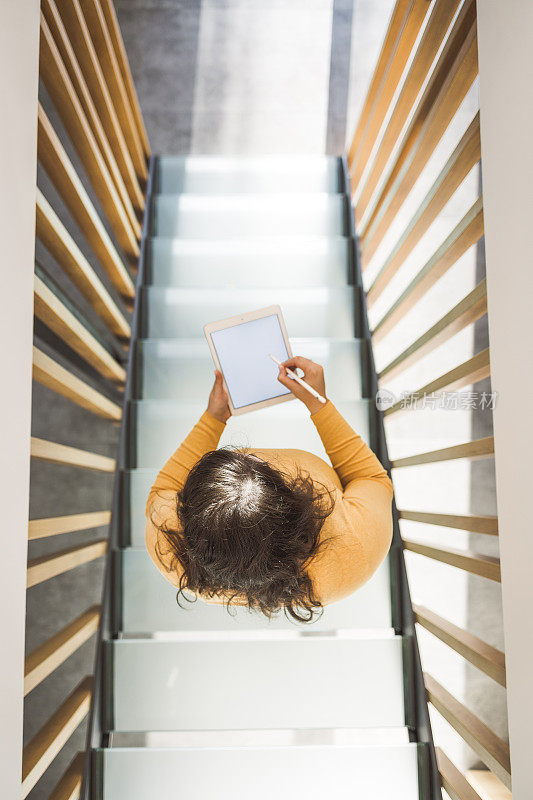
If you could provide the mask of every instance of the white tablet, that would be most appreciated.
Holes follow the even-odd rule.
[[[277,380],[279,368],[270,357],[270,353],[281,361],[287,360],[292,354],[283,318],[281,308],[276,305],[208,324],[203,327],[216,367],[221,370],[228,394],[231,413],[236,415],[293,399],[294,395]]]

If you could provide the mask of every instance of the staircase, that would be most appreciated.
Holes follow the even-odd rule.
[[[122,546],[114,558],[115,632],[104,644],[107,747],[94,751],[97,796],[105,800],[171,798],[230,800],[278,798],[361,798],[411,800],[419,797],[419,769],[424,747],[409,739],[404,702],[404,645],[392,628],[389,567],[386,562],[360,592],[327,608],[313,625],[296,625],[281,615],[271,621],[237,608],[231,616],[222,607],[198,602],[182,610],[176,605],[174,588],[160,577],[144,548],[144,509],[148,490],[158,470],[205,409],[214,371],[201,327],[207,322],[275,303],[282,306],[294,353],[317,360],[325,366],[328,394],[355,429],[372,444],[376,437],[375,407],[369,396],[369,369],[360,291],[351,279],[356,274],[342,162],[333,158],[280,158],[163,157],[155,161],[149,227],[138,305],[140,314],[130,415],[130,436],[124,480]],[[302,404],[293,401],[229,420],[221,444],[300,448],[328,458]]]

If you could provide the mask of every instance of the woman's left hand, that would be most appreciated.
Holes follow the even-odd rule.
[[[228,395],[223,383],[223,377],[221,371],[216,370],[214,384],[209,397],[208,407],[207,409],[210,414],[218,420],[225,423],[231,415],[228,403]]]

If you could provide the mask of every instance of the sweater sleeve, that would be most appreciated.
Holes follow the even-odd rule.
[[[225,427],[225,423],[218,420],[206,410],[186,438],[166,463],[160,471],[149,493],[146,510],[148,516],[151,504],[158,491],[165,490],[170,490],[177,493],[183,485],[190,471],[200,458],[208,452],[217,448],[220,438]]]
[[[332,403],[328,403],[310,418],[314,423],[343,488],[342,511],[344,518],[343,542],[350,553],[358,553],[355,557],[360,566],[354,573],[347,563],[352,556],[344,555],[337,569],[337,582],[345,585],[344,589],[340,586],[342,595],[349,593],[370,578],[387,554],[392,539],[392,524],[391,503],[393,490],[392,483],[380,462],[370,448],[354,431]]]
[[[333,467],[339,478],[343,487],[345,497],[349,497],[359,481],[363,479],[376,481],[392,492],[392,484],[385,470],[371,449],[352,428],[332,403],[328,401],[324,407],[310,417],[316,427]]]

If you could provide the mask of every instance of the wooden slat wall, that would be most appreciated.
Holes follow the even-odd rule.
[[[139,245],[131,224],[96,141],[82,107],[43,15],[41,15],[40,62],[40,74],[53,101],[60,114],[71,139],[75,144],[79,156],[88,175],[121,247],[129,257],[136,258],[139,254]]]
[[[498,535],[498,518],[495,516],[461,515],[398,509],[398,514],[399,518],[417,522],[485,534],[494,535]]]
[[[58,395],[112,423],[121,423],[123,411],[120,399],[127,374],[122,361],[130,347],[131,328],[128,316],[136,292],[132,276],[139,257],[150,147],[112,2],[97,0],[42,0],[40,26],[40,78],[46,90],[43,102],[50,101],[62,123],[55,130],[42,106],[38,105],[38,160],[58,193],[64,208],[56,210],[38,187],[36,195],[36,235],[55,263],[40,267],[34,277],[34,315],[66,345],[65,349],[37,339],[33,351],[33,379]],[[108,538],[91,539],[32,558],[31,541],[84,531],[111,525],[111,510],[97,510],[29,520],[30,556],[27,563],[27,588],[32,588],[108,555]],[[21,797],[26,797],[90,710],[92,677],[86,677],[24,749]],[[75,619],[55,626],[56,632],[26,657],[23,694],[29,694],[98,631],[101,607],[95,604]],[[110,474],[117,470],[116,459],[43,438],[31,437],[30,455],[37,461]],[[51,800],[75,800],[81,796],[85,753],[76,756],[50,795]],[[97,330],[101,320],[109,331],[112,353],[101,343]],[[86,364],[70,366],[68,352],[75,351]],[[66,151],[71,147],[76,151],[75,163],[81,163],[82,173],[78,173]],[[78,231],[69,229],[71,217],[86,241],[78,243]],[[91,308],[79,310],[79,292]],[[55,269],[62,270],[68,281],[57,279]],[[113,384],[101,388],[100,376]],[[69,141],[62,142],[59,135],[65,131]],[[90,197],[97,196],[98,211]],[[100,318],[94,326],[93,314]],[[61,598],[68,608],[69,598]]]
[[[90,608],[62,629],[47,640],[25,658],[24,695],[26,695],[49,675],[96,632],[99,622],[101,607],[96,605]]]
[[[385,377],[391,379],[465,328],[487,313],[487,304],[486,281],[482,280],[480,284],[443,317],[380,371],[379,376],[380,380]]]
[[[459,4],[459,0],[448,0],[435,4],[398,99],[372,164],[372,168],[357,201],[356,210],[357,218],[362,219],[375,188],[399,137],[413,105],[440,46],[447,29]],[[355,187],[359,182],[361,173],[356,171],[353,177]],[[427,9],[427,3],[423,11],[425,16]],[[395,88],[398,82],[396,78]]]
[[[348,162],[354,191],[358,185],[399,80],[427,12],[427,3],[422,0],[400,0],[395,7],[379,59],[352,142],[348,156]]]
[[[422,8],[397,0],[347,157],[363,281],[370,317],[373,345],[377,347],[378,378],[382,403],[389,395],[393,403],[382,411],[386,422],[400,413],[410,415],[413,428],[420,418],[415,409],[448,407],[446,395],[490,377],[490,348],[450,358],[452,345],[462,346],[462,340],[455,337],[487,314],[487,288],[485,279],[472,287],[459,261],[484,235],[483,199],[480,195],[444,239],[435,231],[463,205],[475,184],[464,185],[481,158],[480,114],[475,112],[461,132],[455,117],[478,74],[476,0],[436,0]],[[429,698],[502,781],[510,783],[508,747],[462,705],[454,706],[443,688],[428,676]],[[418,623],[505,688],[505,654],[421,605],[414,607]],[[463,442],[446,428],[446,438],[462,443],[423,452],[423,425],[412,435],[421,451],[391,458],[392,477],[399,468],[414,467],[412,489],[421,469],[458,459],[494,458],[493,436]],[[454,529],[498,537],[498,518],[490,514],[459,514],[452,508],[418,510],[412,507],[397,509],[401,530],[413,522],[441,528],[441,541],[455,536]],[[432,539],[431,544],[402,537],[405,549],[437,562],[498,583],[501,579],[499,559],[470,550],[453,549]],[[481,800],[466,778],[440,750],[437,758],[443,786],[454,800]],[[459,408],[491,408],[494,399],[489,392],[473,391]],[[406,372],[421,389],[405,391],[399,382],[387,386]],[[450,270],[457,264],[454,274],[467,285],[460,293],[452,290]],[[431,322],[422,325],[421,316],[432,310]],[[427,167],[435,177],[427,190]],[[412,39],[417,12],[418,40]],[[402,438],[404,434],[410,419],[402,419]],[[436,361],[443,353],[446,372]],[[434,253],[422,261],[418,253]],[[455,305],[450,309],[450,293]],[[400,343],[397,348],[392,333]]]
[[[106,22],[109,34],[121,73],[138,132],[143,148],[144,154],[147,159],[150,155],[150,147],[146,130],[129,64],[114,6],[112,0],[101,0],[101,6]]]
[[[425,385],[417,391],[406,395],[404,399],[397,402],[384,411],[384,417],[410,408],[410,402],[423,396],[437,395],[444,390],[455,391],[465,386],[477,383],[490,375],[490,353],[488,347],[471,358]]]
[[[468,249],[480,239],[484,232],[482,198],[478,199],[452,231],[433,255],[376,325],[373,332],[373,338],[376,343],[390,332],[394,327],[438,281]]]
[[[113,99],[117,114],[137,175],[143,182],[147,177],[147,170],[145,156],[132,110],[130,106],[124,83],[103,12],[99,0],[81,0],[80,4],[95,48],[98,54],[103,73]]]
[[[36,212],[36,233],[37,237],[51,253],[59,265],[86,298],[95,311],[107,325],[112,333],[121,338],[129,338],[131,332],[129,323],[67,230],[41,192],[37,189]]]
[[[509,746],[497,736],[477,717],[451,694],[431,676],[426,673],[425,682],[429,701],[437,710],[455,729],[481,759],[508,788],[510,788],[510,759]]]
[[[50,795],[48,800],[77,800],[80,796],[82,784],[85,758],[85,752],[81,752],[76,755],[64,774]]]
[[[42,107],[38,108],[38,158],[64,200],[68,208],[116,289],[126,298],[132,298],[134,294],[134,285],[130,275],[94,207],[83,185]]]
[[[26,746],[23,755],[22,798],[26,797],[50,764],[88,713],[89,709],[93,682],[92,677],[86,677],[81,682],[67,698],[57,711]]]
[[[91,36],[78,0],[63,0],[58,8],[75,51],[100,119],[116,158],[135,210],[140,211],[144,208],[144,197],[120,123]]]
[[[413,608],[415,615],[415,621],[461,655],[468,661],[504,687],[506,686],[505,659],[503,652],[491,646],[476,636],[464,630],[426,608],[415,604]]]
[[[460,13],[433,72],[404,138],[395,162],[376,203],[361,231],[362,249],[367,260],[372,257],[400,207],[411,190],[477,75],[477,44],[474,0],[467,0]]]
[[[492,436],[433,451],[431,451],[399,459],[392,460],[392,468],[400,468],[418,465],[434,463],[462,458],[474,460],[474,459],[490,457],[494,455],[494,439]]]
[[[42,13],[49,27],[63,63],[83,108],[86,117],[106,164],[136,238],[140,239],[141,227],[137,217],[126,185],[100,119],[95,105],[54,0],[41,0]]]
[[[409,255],[473,167],[480,160],[481,150],[479,116],[478,112],[444,166],[401,236],[398,242],[380,269],[369,289],[367,295],[368,308],[371,307],[396,274]],[[368,263],[365,258],[361,258],[363,270]]]
[[[452,800],[484,800],[480,796],[470,784],[466,778],[450,760],[440,748],[436,748],[436,753],[438,766],[441,776],[442,786],[445,790]]]
[[[120,383],[125,382],[126,374],[124,369],[97,340],[77,318],[41,279],[35,275],[34,282],[34,314],[61,338],[68,342],[69,346],[85,359],[91,366],[105,377]]]
[[[84,408],[102,417],[115,421],[120,421],[122,414],[122,408],[78,378],[39,349],[34,346],[33,353],[33,379]]]
[[[95,559],[102,557],[107,552],[107,539],[98,539],[86,545],[81,545],[70,548],[45,556],[29,560],[27,572],[27,587],[29,588]]]
[[[111,520],[111,511],[99,511],[97,512],[81,513],[30,520],[28,524],[28,536],[29,540],[40,539],[65,533],[103,526],[109,524]]]
[[[116,460],[87,451],[72,447],[44,440],[36,437],[31,437],[31,457],[54,463],[91,469],[98,471],[114,472],[116,467]]]
[[[498,582],[501,580],[500,564],[498,559],[493,557],[479,554],[469,551],[459,551],[454,549],[438,547],[433,546],[409,539],[404,537],[403,540],[405,549],[412,552],[422,555],[476,575]]]

